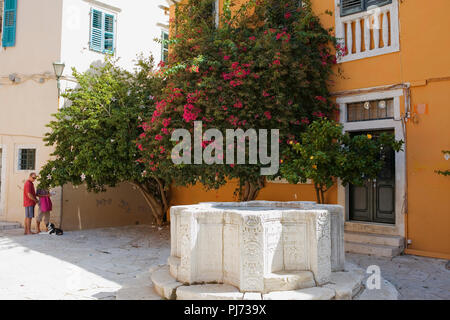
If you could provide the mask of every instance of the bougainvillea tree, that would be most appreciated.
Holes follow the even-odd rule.
[[[171,21],[171,33],[169,63],[161,69],[161,76],[165,78],[167,85],[158,99],[155,112],[143,125],[145,130],[138,145],[144,152],[143,160],[149,172],[173,178],[175,183],[183,185],[201,183],[208,188],[218,188],[231,179],[238,179],[241,200],[253,200],[264,185],[265,177],[261,176],[260,168],[265,166],[258,160],[258,164],[221,164],[219,160],[215,164],[174,165],[169,155],[177,142],[171,140],[172,131],[182,128],[194,134],[194,121],[202,121],[203,129],[216,128],[225,135],[225,129],[279,129],[280,151],[289,147],[289,141],[298,141],[301,133],[310,122],[333,112],[334,105],[330,99],[328,83],[336,59],[332,51],[336,40],[321,25],[318,17],[312,12],[309,1],[287,0],[271,0],[247,1],[241,6],[234,5],[233,1],[225,0],[217,23],[214,12],[214,0],[187,0],[176,5],[175,14]],[[203,149],[218,141],[212,139],[203,141]],[[227,144],[224,148],[234,148],[235,144]]]
[[[89,191],[99,192],[123,182],[130,183],[142,193],[158,225],[162,224],[164,214],[168,208],[168,181],[155,175],[146,175],[145,166],[138,160],[142,157],[135,141],[143,131],[141,121],[152,114],[154,109],[154,101],[153,96],[161,90],[161,78],[153,76],[153,59],[139,58],[135,72],[128,72],[116,66],[115,61],[107,60],[103,66],[93,68],[86,72],[80,73],[74,70],[73,74],[78,84],[76,88],[68,90],[63,95],[68,101],[67,105],[54,115],[55,119],[48,124],[50,130],[45,139],[47,145],[54,147],[53,157],[43,168],[40,173],[40,187],[45,188],[61,186],[69,182],[75,186],[85,184]]]

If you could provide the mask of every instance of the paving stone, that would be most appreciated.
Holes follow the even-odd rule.
[[[289,291],[281,291],[268,293],[263,295],[263,300],[329,300],[335,297],[335,291],[332,289],[324,287],[314,287],[305,289]]]
[[[244,293],[243,300],[262,300],[262,295],[261,293],[251,292],[246,292],[248,293]]]
[[[161,296],[156,293],[153,286],[149,285],[145,285],[147,286],[132,287],[122,288],[116,293],[116,300],[162,300]]]
[[[355,298],[355,300],[397,300],[399,296],[399,294],[395,287],[388,281],[382,278],[381,283],[381,288],[379,289],[370,289],[366,288],[362,293]]]
[[[335,290],[335,300],[350,300],[362,289],[364,276],[362,268],[358,270],[343,272],[332,272],[330,279],[330,284],[325,285],[325,287]]]
[[[176,299],[179,300],[242,300],[244,295],[235,287],[230,285],[222,284],[206,284],[204,285],[199,285],[181,286],[176,289]]]
[[[151,280],[153,284],[155,290],[158,294],[166,299],[172,300],[175,299],[175,292],[177,288],[183,284],[177,281],[170,275],[169,270],[169,266],[165,266],[160,268],[155,271],[151,274]]]

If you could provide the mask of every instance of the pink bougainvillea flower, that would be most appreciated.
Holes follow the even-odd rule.
[[[158,135],[155,136],[155,140],[161,141],[163,138],[162,136],[158,134]]]
[[[141,144],[137,144],[139,145],[137,146],[140,151],[143,151],[143,146]]]
[[[250,38],[249,36],[249,40],[253,41],[257,39],[256,38],[255,36],[251,36]]]
[[[284,15],[285,19],[288,19],[293,15],[289,12],[288,12]]]
[[[231,57],[227,55],[226,55],[222,58],[227,61],[228,61]]]
[[[168,127],[170,125],[171,119],[172,118],[165,118],[167,119],[163,119],[162,123],[164,127]]]
[[[232,74],[223,73],[222,75],[224,80],[231,80],[232,78]]]
[[[317,117],[321,117],[320,118],[325,116],[325,114],[321,112],[316,112],[318,111],[312,113],[312,114]]]
[[[267,111],[265,112],[264,113],[264,114],[269,121],[272,117],[271,113],[269,112],[271,111]]]
[[[233,106],[236,108],[240,108],[239,109],[243,107],[243,106],[242,102],[238,100]]]
[[[239,62],[233,62],[231,66],[233,68],[231,69],[235,69],[239,66]]]
[[[279,61],[278,59],[273,61],[273,65],[281,65],[280,59]]]
[[[263,96],[266,97],[267,97],[271,95],[264,90],[263,92]]]
[[[326,98],[325,98],[322,96],[316,96],[315,99],[325,103],[326,102]]]

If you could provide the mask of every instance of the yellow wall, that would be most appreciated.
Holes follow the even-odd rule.
[[[408,246],[407,252],[415,254],[445,258],[450,258],[450,179],[433,173],[437,169],[448,169],[450,165],[444,158],[440,150],[450,150],[450,60],[447,55],[450,50],[450,20],[447,16],[450,11],[450,1],[445,0],[424,1],[399,1],[400,39],[400,52],[392,53],[339,64],[344,77],[337,76],[337,67],[332,91],[336,92],[403,83],[411,83],[411,109],[417,104],[428,104],[428,114],[418,115],[415,122],[410,120],[406,125],[406,151],[408,194],[406,222],[406,238],[412,240],[412,244]],[[185,204],[203,201],[233,201],[233,191],[236,185],[231,183],[218,191],[205,192],[200,186],[189,188],[174,188],[172,204]],[[311,185],[270,184],[260,192],[258,199],[271,200],[315,200],[314,192]],[[335,17],[322,14],[326,10],[334,11],[334,0],[312,0],[314,11],[319,15],[325,27],[335,27]],[[328,203],[337,203],[337,187],[328,192]],[[402,96],[402,111],[404,107]]]
[[[123,183],[114,188],[110,188],[106,192],[98,193],[89,193],[84,186],[74,187],[70,184],[64,186],[63,191],[63,205],[62,228],[65,230],[76,230],[96,228],[124,226],[125,225],[148,224],[155,223],[152,214],[142,195],[129,184]]]

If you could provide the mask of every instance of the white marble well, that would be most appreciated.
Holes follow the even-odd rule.
[[[313,202],[286,202],[253,201],[247,202],[213,203],[201,203],[197,205],[175,206],[171,208],[171,255],[168,262],[171,276],[179,283],[188,284],[215,283],[231,285],[243,293],[248,292],[268,293],[273,291],[294,290],[322,285],[328,282],[332,272],[343,270],[345,261],[343,244],[344,220],[343,207],[336,205],[319,205]]]

